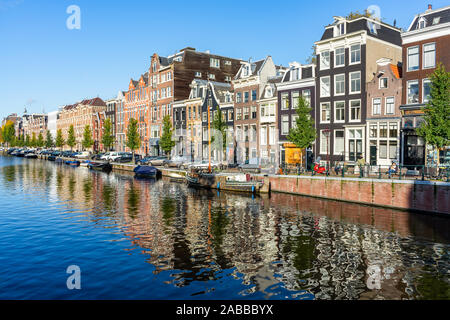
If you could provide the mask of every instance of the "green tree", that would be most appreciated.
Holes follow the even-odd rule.
[[[70,125],[68,132],[68,137],[66,143],[69,146],[72,152],[74,146],[76,145],[76,140],[75,136],[74,127],[73,125]]]
[[[8,147],[12,144],[15,139],[15,132],[14,123],[11,121],[7,121],[2,130],[2,135],[4,142],[6,142]]]
[[[306,59],[306,63],[309,64],[315,64],[317,62],[316,49],[316,45],[313,45],[311,49],[312,52],[311,52],[310,56]]]
[[[91,129],[89,125],[86,125],[84,129],[82,144],[83,149],[87,149],[91,148],[94,143],[94,141],[92,137],[92,133]]]
[[[32,136],[30,143],[30,146],[34,148],[35,147],[37,146],[37,142],[36,135],[33,131]]]
[[[141,142],[140,137],[138,131],[138,121],[133,118],[131,118],[128,125],[127,129],[127,133],[126,136],[127,136],[126,145],[131,151],[132,149],[133,157],[133,164],[134,162],[135,150],[139,148],[140,148]]]
[[[102,142],[105,152],[106,152],[110,151],[115,141],[115,138],[113,134],[112,125],[111,121],[108,117],[104,122],[103,125]]]
[[[429,101],[423,109],[424,113],[424,121],[421,126],[417,129],[417,133],[424,138],[427,143],[438,149],[450,145],[450,73],[446,71],[443,65],[439,64],[430,78],[431,82],[431,89]]]
[[[30,147],[31,145],[31,140],[29,135],[28,134],[25,136],[25,140],[24,145],[26,147]]]
[[[175,141],[172,140],[173,129],[172,126],[171,120],[169,115],[166,115],[163,119],[163,128],[161,137],[160,141],[160,145],[165,154],[170,154],[170,153],[172,149],[175,145]]]
[[[38,136],[37,142],[37,146],[41,148],[44,146],[44,139],[41,131]]]
[[[364,13],[360,13],[359,11],[351,11],[345,18],[348,20],[352,20],[357,19],[361,17],[366,17],[371,18],[374,16],[366,9],[362,12]]]
[[[65,144],[64,137],[63,139],[62,129],[58,129],[57,132],[57,134],[55,142],[56,147],[60,148],[61,150]]]
[[[221,133],[222,135],[222,148],[224,159],[227,145],[226,136],[227,138],[227,128],[228,128],[227,124],[224,120],[224,117],[222,112],[219,107],[218,109],[213,120],[212,126],[216,131]],[[214,142],[213,136],[210,142]]]
[[[312,109],[303,97],[299,97],[298,107],[296,111],[297,112],[296,127],[292,128],[289,132],[287,139],[301,149],[310,147],[316,138],[316,132],[315,128],[314,121],[311,116]]]
[[[50,131],[47,131],[46,136],[45,147],[47,148],[51,148],[53,145],[53,139],[51,134]]]

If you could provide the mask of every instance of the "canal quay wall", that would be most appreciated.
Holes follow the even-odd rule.
[[[407,210],[421,211],[444,214],[450,214],[450,183],[412,180],[388,180],[348,178],[291,176],[286,176],[274,175],[269,177],[271,191],[292,194],[363,204]]]

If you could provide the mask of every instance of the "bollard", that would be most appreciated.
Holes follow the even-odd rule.
[[[379,178],[377,179],[381,179],[382,177],[381,169],[381,165],[379,165]]]
[[[426,180],[425,179],[425,166],[423,166],[422,169],[422,181]]]
[[[399,180],[401,180],[402,168],[401,164],[400,166],[399,164]]]

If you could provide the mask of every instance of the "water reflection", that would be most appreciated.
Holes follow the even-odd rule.
[[[144,260],[153,266],[153,274],[157,277],[168,271],[171,277],[163,281],[174,290],[200,282],[208,283],[208,289],[200,292],[189,292],[191,296],[212,293],[232,279],[237,279],[242,285],[229,295],[281,299],[450,299],[449,270],[449,219],[378,208],[280,194],[255,198],[229,193],[215,193],[189,189],[185,185],[173,183],[165,179],[158,181],[137,180],[128,174],[109,174],[91,172],[84,168],[72,168],[42,161],[24,161],[1,167],[1,180],[5,187],[22,192],[41,192],[50,198],[57,197],[59,201],[67,201],[92,223],[101,228],[111,228],[111,221],[129,240],[129,249],[138,248]]]

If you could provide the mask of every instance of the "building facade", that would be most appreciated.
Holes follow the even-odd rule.
[[[106,104],[102,99],[97,97],[92,99],[87,99],[72,105],[67,105],[60,110],[59,117],[57,121],[57,130],[61,129],[64,141],[67,141],[69,128],[73,125],[75,133],[76,145],[73,149],[77,150],[83,150],[82,144],[84,131],[86,125],[89,125],[93,134],[94,144],[91,149],[94,151],[98,151],[102,150],[101,139],[102,120],[105,116]]]
[[[315,43],[317,56],[316,79],[316,100],[317,138],[316,147],[323,164],[333,164],[337,162],[346,162],[351,165],[356,163],[359,158],[367,159],[366,148],[366,117],[367,103],[366,82],[371,81],[373,73],[376,72],[377,66],[376,61],[382,58],[389,58],[396,64],[402,61],[400,29],[372,19],[364,17],[348,20],[342,17],[335,17],[334,23],[326,27],[321,40]]]
[[[400,132],[401,116],[400,109],[402,94],[402,70],[401,66],[392,64],[390,59],[382,59],[377,61],[378,68],[372,80],[367,83],[367,108],[366,112],[367,116],[367,143],[366,143],[368,159],[367,159],[371,166],[389,166],[394,162],[399,163],[400,157]]]
[[[125,110],[126,92],[120,90],[116,99],[116,104],[115,127],[115,137],[116,135],[115,142],[116,142],[115,146],[115,150],[119,152],[124,152],[125,150],[126,141],[125,120],[125,115],[126,111]]]
[[[436,165],[439,158],[437,151],[430,146],[426,146],[423,138],[417,135],[416,130],[424,120],[422,109],[430,99],[430,76],[435,70],[438,63],[442,63],[448,72],[450,68],[450,6],[433,10],[430,4],[427,11],[415,16],[407,31],[402,33],[404,66],[403,71],[403,99],[400,108],[403,116],[402,123],[401,138],[403,147],[401,151],[401,161],[404,166]]]
[[[317,122],[315,118],[316,98],[315,65],[303,65],[295,62],[290,64],[290,67],[288,71],[277,85],[278,93],[278,104],[277,121],[279,130],[280,160],[281,165],[303,164],[307,165],[308,161],[306,157],[306,152],[298,148],[287,139],[290,130],[296,126],[297,114],[297,109],[299,97],[303,97],[312,109],[311,116],[314,120],[317,128]],[[313,153],[317,154],[315,141],[313,144]]]

